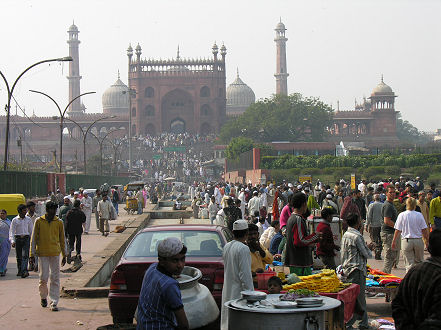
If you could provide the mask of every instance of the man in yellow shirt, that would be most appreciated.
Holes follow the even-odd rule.
[[[251,269],[254,283],[257,281],[256,274],[258,272],[264,272],[266,264],[270,264],[273,262],[273,258],[270,252],[264,247],[260,244],[259,239],[259,234],[257,225],[253,224],[249,224],[248,227],[249,232],[248,235],[247,244],[250,250],[251,258]]]
[[[47,284],[49,277],[49,271],[51,281],[49,295],[51,302],[50,307],[52,311],[59,311],[57,306],[60,295],[60,252],[62,256],[61,266],[64,266],[66,262],[64,229],[63,222],[55,215],[58,205],[52,201],[46,204],[46,214],[36,220],[34,226],[31,241],[30,258],[33,262],[38,255],[39,265],[39,289],[42,307],[47,307],[48,288]]]
[[[429,215],[430,223],[437,229],[441,229],[441,195],[437,197],[432,199],[430,203]]]

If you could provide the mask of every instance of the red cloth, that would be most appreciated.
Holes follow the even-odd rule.
[[[278,200],[279,192],[280,191],[276,190],[273,203],[272,206],[272,210],[273,220],[279,220],[279,213]],[[280,228],[282,227],[280,224]]]
[[[334,243],[333,234],[329,223],[324,220],[319,223],[317,227],[316,232],[320,232],[324,235],[323,236],[322,240],[318,242],[317,247],[317,255],[331,256],[335,256],[335,254],[334,250],[336,247]]]
[[[344,303],[344,322],[346,323],[352,318],[356,304],[356,300],[360,290],[359,284],[353,284],[341,291],[336,293],[319,293],[320,295],[325,296],[332,298],[337,299]]]
[[[343,229],[343,231],[346,231],[348,227],[346,220],[348,215],[351,214],[357,214],[360,220],[361,218],[360,211],[358,207],[353,200],[351,196],[346,196],[344,199],[344,203],[341,210],[340,215],[340,217],[343,221],[342,225]]]

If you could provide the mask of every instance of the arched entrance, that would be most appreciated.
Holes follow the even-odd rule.
[[[193,133],[195,132],[194,121],[194,105],[193,96],[188,92],[182,89],[174,89],[165,95],[162,99],[161,107],[162,127],[162,131],[177,132],[188,132]]]
[[[170,131],[171,133],[180,134],[186,132],[186,126],[184,121],[178,118],[178,119],[173,120],[170,125]]]

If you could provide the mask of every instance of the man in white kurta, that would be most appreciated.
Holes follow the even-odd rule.
[[[93,201],[91,197],[89,195],[87,191],[83,191],[84,196],[81,201],[82,206],[82,210],[84,213],[86,217],[86,221],[83,225],[85,234],[88,234],[90,227],[92,213]]]
[[[214,190],[214,194],[213,194],[215,197],[215,202],[219,205],[221,204],[222,196],[222,194],[221,194],[219,189],[217,185]]]
[[[236,220],[233,225],[233,230],[234,240],[226,244],[223,251],[224,267],[224,283],[222,293],[221,322],[221,330],[228,330],[228,309],[224,305],[225,302],[232,300],[241,298],[241,291],[250,290],[254,290],[251,269],[251,256],[249,248],[245,243],[248,235],[248,223],[244,220]]]
[[[256,211],[260,211],[260,207],[261,207],[260,203],[260,199],[258,196],[258,192],[256,191],[253,192],[253,197],[249,200],[248,204],[249,214],[250,216],[254,216],[254,214]]]

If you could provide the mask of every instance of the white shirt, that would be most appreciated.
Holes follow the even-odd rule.
[[[81,200],[81,202],[83,206],[83,211],[86,212],[91,212],[92,210],[92,206],[93,202],[91,197],[89,196],[85,197],[84,196]]]
[[[263,235],[264,231],[263,224],[262,224],[259,222],[256,224],[258,228],[259,236],[260,237]]]
[[[225,245],[223,250],[224,268],[224,281],[222,293],[221,324],[221,330],[228,330],[228,308],[224,306],[224,303],[230,300],[241,298],[241,291],[248,290],[254,290],[251,269],[251,255],[248,246],[238,241],[234,240]]]
[[[267,249],[271,248],[270,247],[270,244],[272,239],[275,235],[276,234],[275,229],[274,227],[268,227],[260,237],[259,241],[261,245],[262,245]]]
[[[26,235],[30,236],[32,234],[33,228],[33,223],[31,218],[25,215],[25,217],[21,219],[18,215],[12,220],[9,233],[9,238],[11,243],[15,243],[15,236],[19,236]]]
[[[397,230],[401,231],[401,238],[421,238],[423,229],[427,228],[427,225],[423,216],[422,213],[415,211],[411,211],[407,210],[400,213],[397,218],[394,228]]]
[[[251,198],[248,203],[249,214],[253,216],[255,211],[260,211],[260,200],[258,196],[255,196]]]
[[[97,207],[97,212],[100,213],[101,213],[101,218],[109,220],[110,219],[111,211],[111,207],[113,207],[113,206],[109,200],[109,199],[105,200],[105,201],[103,200],[99,201]]]

